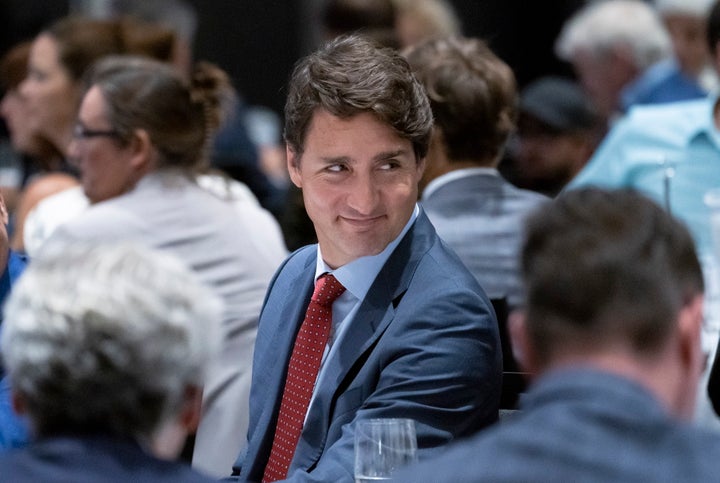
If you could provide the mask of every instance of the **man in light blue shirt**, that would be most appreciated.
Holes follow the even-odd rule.
[[[710,210],[704,199],[706,191],[720,186],[720,114],[717,97],[713,96],[706,99],[655,106],[637,106],[615,125],[584,169],[571,181],[566,189],[589,185],[608,187],[629,187],[636,188],[646,193],[688,224],[702,257],[712,253],[712,238],[710,224]],[[720,66],[720,3],[715,3],[710,13],[708,23],[708,41],[716,62],[716,68]]]

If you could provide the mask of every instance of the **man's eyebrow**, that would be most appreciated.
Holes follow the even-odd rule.
[[[326,157],[321,157],[320,159],[323,163],[328,164],[342,163],[346,163],[350,162],[351,158],[348,156],[330,156]]]
[[[409,150],[403,149],[397,149],[399,150],[388,151],[382,152],[377,154],[373,159],[376,161],[385,160],[393,158],[407,154]]]

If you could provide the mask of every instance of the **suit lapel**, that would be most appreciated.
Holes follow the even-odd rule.
[[[314,266],[316,250],[313,250],[313,256],[309,256],[300,270],[286,278],[282,287],[273,287],[277,292],[266,304],[262,318],[263,322],[271,325],[273,331],[270,342],[265,345],[262,358],[255,361],[257,374],[256,380],[264,382],[260,390],[264,391],[265,395],[256,399],[266,402],[259,417],[254,439],[263,442],[260,446],[259,454],[265,454],[264,458],[250,457],[249,460],[256,463],[262,462],[262,468],[254,468],[246,474],[253,474],[258,470],[262,474],[272,444],[290,356],[294,343],[296,334],[303,320],[313,290]],[[302,287],[306,287],[305,293],[297,292]]]

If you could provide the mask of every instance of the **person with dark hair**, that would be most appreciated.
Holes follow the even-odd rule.
[[[522,270],[527,289],[527,306],[513,317],[511,328],[520,361],[536,377],[521,402],[521,410],[497,426],[457,444],[437,458],[424,462],[397,475],[396,482],[532,481],[537,482],[603,481],[702,482],[717,479],[717,457],[720,452],[720,434],[690,424],[705,357],[701,343],[704,283],[702,270],[687,228],[651,200],[633,190],[610,191],[590,188],[563,193],[529,217],[522,252]]]
[[[341,35],[357,33],[365,35],[386,46],[396,48],[400,45],[395,30],[395,25],[397,14],[393,0],[324,0],[320,16],[320,23],[323,31],[322,33],[325,40],[330,40]]]
[[[509,144],[508,155],[500,165],[500,172],[517,187],[536,191],[554,198],[577,174],[591,157],[605,133],[605,126],[589,98],[578,83],[566,78],[554,76],[544,76],[530,83],[520,94],[518,128]]]
[[[522,304],[522,293],[517,258],[521,237],[522,220],[527,213],[546,198],[536,193],[518,189],[502,178],[496,168],[502,156],[506,141],[516,125],[517,95],[514,76],[509,66],[497,57],[482,40],[469,38],[452,37],[426,41],[409,49],[405,56],[428,94],[435,122],[424,174],[421,204],[441,237],[460,257],[492,299],[506,298],[511,308]]]
[[[247,426],[252,354],[261,302],[273,273],[287,255],[277,221],[251,197],[235,199],[230,181],[200,175],[208,163],[209,148],[214,132],[221,122],[231,88],[227,74],[216,66],[203,62],[197,64],[189,81],[168,64],[141,58],[109,57],[95,65],[90,72],[68,153],[78,162],[83,190],[92,206],[57,229],[39,251],[39,258],[47,248],[57,242],[132,240],[173,254],[191,267],[224,301],[222,346],[214,355],[203,396],[203,413],[195,440],[195,451],[205,456],[199,460],[207,472],[226,474],[242,445]]]
[[[77,174],[68,157],[68,147],[72,137],[73,126],[82,90],[82,78],[85,72],[94,62],[107,55],[126,54],[149,56],[163,61],[170,60],[173,53],[174,35],[169,29],[128,18],[115,21],[96,20],[83,17],[70,16],[57,20],[39,33],[33,41],[27,65],[27,75],[18,88],[25,104],[24,119],[27,129],[36,136],[50,143],[52,149],[59,153],[60,159],[50,172],[34,178],[23,190],[19,201],[11,244],[12,249],[25,252],[25,220],[32,209],[43,199],[78,185]]]
[[[32,41],[26,41],[13,46],[0,60],[0,87],[3,93],[0,103],[0,115],[3,119],[8,135],[7,152],[3,141],[3,171],[11,170],[15,174],[9,177],[4,172],[0,187],[11,217],[14,213],[21,189],[34,174],[62,168],[62,158],[58,150],[54,148],[50,142],[44,139],[31,129],[27,121],[27,108],[25,100],[18,90],[26,75]]]
[[[717,167],[720,148],[716,140],[720,134],[720,112],[717,94],[712,94],[704,99],[657,105],[635,107],[612,128],[588,163],[565,188],[570,189],[591,185],[606,187],[633,187],[645,192],[687,223],[695,239],[701,258],[712,255],[712,239],[709,208],[704,201],[704,194],[711,188],[720,186],[720,171]],[[716,69],[720,69],[720,2],[716,1],[710,11],[707,25],[708,45],[712,52]]]
[[[221,301],[186,267],[172,256],[129,244],[55,246],[44,258],[33,262],[9,298],[0,344],[3,362],[9,374],[14,407],[29,420],[33,440],[27,447],[0,453],[0,472],[3,480],[24,483],[51,481],[138,482],[213,482],[180,463],[165,460],[175,459],[186,435],[197,423],[203,384],[210,362],[219,345]]]
[[[376,418],[414,418],[421,459],[443,445],[496,422],[501,388],[501,359],[497,322],[487,296],[472,275],[440,239],[416,201],[432,129],[432,112],[426,94],[403,57],[394,49],[380,48],[363,36],[342,36],[299,61],[290,80],[285,111],[285,137],[290,178],[302,190],[305,206],[315,228],[319,243],[297,250],[280,268],[269,288],[259,322],[254,362],[248,447],[237,459],[233,474],[240,481],[300,481],[354,482],[353,436],[358,421]]]

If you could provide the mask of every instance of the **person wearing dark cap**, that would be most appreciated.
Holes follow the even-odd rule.
[[[510,146],[510,154],[502,168],[503,174],[518,187],[540,192],[553,197],[581,170],[591,156],[601,137],[602,131],[602,122],[590,100],[579,85],[571,80],[559,77],[550,76],[538,79],[527,86],[521,93],[520,108],[517,134]]]

